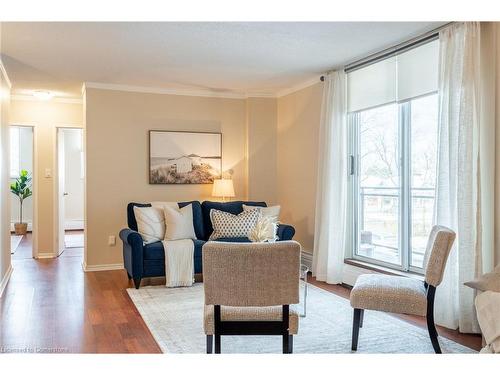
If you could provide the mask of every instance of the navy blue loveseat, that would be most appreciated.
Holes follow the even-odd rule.
[[[128,228],[124,229],[120,231],[120,237],[123,243],[123,249],[124,265],[129,278],[134,280],[135,287],[138,289],[142,278],[149,277],[165,276],[165,256],[162,242],[160,241],[144,245],[142,237],[137,231],[137,223],[134,213],[134,206],[141,207],[151,207],[150,203],[129,203],[127,207],[127,212]],[[210,210],[215,209],[235,214],[240,214],[243,210],[243,205],[266,207],[266,202],[246,202],[242,201],[220,202],[205,201],[201,203],[198,201],[190,201],[188,202],[178,202],[180,208],[192,203],[193,215],[193,223],[196,236],[194,243],[194,270],[196,274],[202,274],[202,249],[203,245],[208,239],[213,231],[212,224],[210,218]],[[295,233],[295,229],[291,225],[280,224],[278,228],[278,236],[279,240],[291,240]],[[217,241],[236,242],[249,242],[249,238],[222,238]]]

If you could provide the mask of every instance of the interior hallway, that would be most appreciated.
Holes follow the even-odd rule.
[[[11,254],[11,260],[22,259],[32,259],[32,234],[33,233],[29,232],[24,236],[16,249],[14,254]],[[84,247],[65,247],[65,249],[60,256],[63,257],[78,257],[83,258]],[[82,236],[84,232],[81,230],[74,230],[70,231],[65,231],[66,236],[76,235],[81,234]]]

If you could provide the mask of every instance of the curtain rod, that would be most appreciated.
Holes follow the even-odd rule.
[[[441,26],[419,36],[385,49],[349,63],[344,66],[344,70],[347,72],[353,71],[374,63],[390,56],[415,47],[421,44],[436,38],[440,35],[438,32],[454,23],[455,22],[450,22]],[[324,75],[322,75],[319,80],[324,82]]]

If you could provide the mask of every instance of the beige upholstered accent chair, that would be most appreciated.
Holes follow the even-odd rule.
[[[212,353],[213,343],[215,337],[215,353],[221,353],[221,335],[282,335],[283,353],[293,353],[293,335],[298,333],[298,313],[290,309],[289,305],[299,303],[299,294],[300,244],[294,241],[283,241],[272,243],[239,243],[207,242],[202,249],[204,291],[205,295],[204,330],[207,337],[207,353]]]
[[[396,313],[426,316],[429,334],[435,353],[441,353],[434,321],[434,299],[436,287],[441,283],[448,257],[456,236],[453,231],[443,226],[434,226],[430,234],[424,259],[425,282],[411,277],[371,274],[367,274],[359,276],[351,292],[350,299],[351,305],[354,309],[352,341],[352,350],[357,351],[359,331],[363,323],[363,314],[365,309]]]

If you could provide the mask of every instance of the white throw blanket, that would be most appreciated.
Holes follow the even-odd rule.
[[[179,287],[192,286],[194,282],[194,242],[190,239],[182,239],[184,240],[162,241],[165,253],[165,265],[166,287]]]

